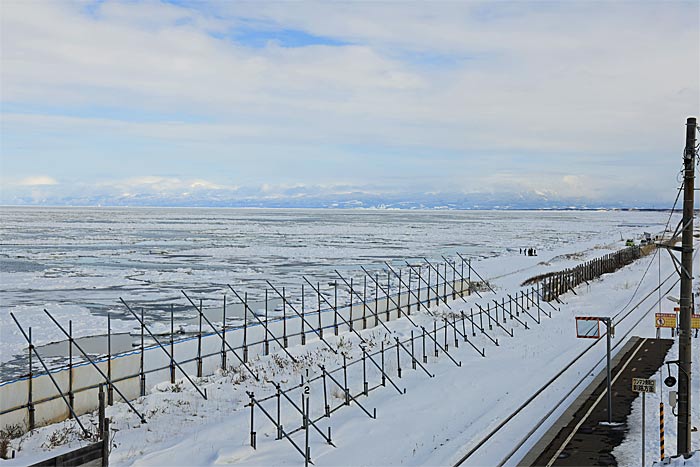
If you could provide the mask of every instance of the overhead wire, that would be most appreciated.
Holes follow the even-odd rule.
[[[556,403],[533,427],[530,431],[520,442],[517,446],[513,448],[509,454],[498,464],[498,467],[502,467],[525,443],[541,426],[571,395],[579,386],[585,382],[591,372],[593,372],[597,366],[601,364],[606,357],[602,357],[593,366],[590,371],[586,372],[586,376],[582,378]],[[654,307],[657,304],[653,304],[651,308],[644,313],[640,318],[612,348],[612,350],[615,350],[646,316]],[[680,279],[678,279],[668,290],[673,289]],[[594,345],[598,342],[596,341],[593,345]]]
[[[462,463],[475,452],[513,418],[536,398],[574,364],[596,345],[601,341],[595,341],[574,358],[570,363],[554,376],[529,398],[517,409],[506,418],[473,448],[464,456],[460,460],[456,465],[460,465]],[[659,291],[659,298],[650,309],[645,312],[642,316],[626,334],[620,342],[626,338],[629,334],[656,305],[661,302],[661,287],[673,276],[672,272],[663,282],[659,279],[659,285],[643,298],[620,319],[617,323],[621,323],[630,316],[632,312],[648,299],[654,292]],[[630,299],[627,303],[612,319],[615,320],[627,309],[634,299],[640,288],[658,252],[658,247],[647,266]],[[681,184],[664,229],[664,234],[667,230],[674,213],[681,193],[683,189],[683,184]],[[508,460],[532,434],[535,428],[525,438],[521,444],[506,458],[504,462]],[[585,376],[571,391],[569,394],[575,390],[585,379]],[[541,422],[547,419],[553,413],[554,409],[543,418]],[[673,289],[680,279],[678,279],[665,293]],[[659,256],[659,274],[660,272],[660,254]],[[602,360],[602,359],[593,367],[595,368]],[[566,399],[563,399],[557,406],[561,404]],[[614,348],[620,344],[618,343]]]
[[[464,455],[456,465],[460,465],[479,449],[512,419],[516,416],[564,373],[596,345],[602,340],[596,340],[587,347],[581,352],[570,362],[534,393],[519,407],[494,428],[488,435],[480,440],[468,453]],[[626,319],[652,295],[673,276],[672,272],[666,279],[637,303],[618,323],[622,323]],[[523,444],[527,440],[532,433],[531,433],[524,439]],[[668,289],[670,290],[678,283],[676,282]],[[634,328],[641,320],[640,320],[632,327]],[[649,311],[643,314],[644,318]],[[585,375],[584,380],[589,377]],[[581,384],[581,381],[574,388]],[[655,302],[652,308],[656,306]],[[628,335],[627,333],[622,339]],[[601,362],[599,361],[595,366]],[[550,413],[547,418],[552,414]],[[603,336],[607,334],[607,332]]]
[[[653,310],[656,304],[653,304],[647,311],[640,316],[640,317],[625,334],[612,348],[613,351],[615,349],[624,342],[624,339],[630,335],[648,314],[652,310]],[[667,289],[666,294],[671,290],[680,282],[680,277]],[[603,357],[595,364],[591,370],[592,372],[599,365],[601,364],[606,357]],[[568,394],[560,403],[559,406],[568,396]],[[574,387],[569,394],[569,395],[576,389]],[[578,386],[584,381],[580,381],[577,385]],[[550,462],[547,466],[551,466]],[[607,389],[604,390],[607,391]]]
[[[618,323],[623,322],[637,308],[649,298],[654,292],[659,291],[659,297],[656,302],[645,312],[640,317],[613,347],[612,350],[616,349],[625,339],[636,328],[655,306],[661,302],[661,287],[675,274],[672,272],[653,290],[637,303]],[[551,416],[554,412],[585,380],[588,376],[585,376],[541,419],[518,445],[499,463],[498,467],[503,466],[522,446],[539,427],[545,421]],[[564,370],[568,369],[572,364],[587,352],[600,341],[597,340],[576,357]],[[680,282],[680,277],[665,291],[664,295],[668,293]],[[589,373],[593,371],[607,357],[603,357],[595,364]],[[693,255],[694,260],[699,250],[696,250]],[[563,372],[562,370],[554,379],[558,378]],[[543,390],[549,383],[542,388]]]
[[[643,282],[645,277],[649,270],[658,252],[658,248],[655,251],[636,287],[635,290],[627,303],[619,312],[612,317],[613,322],[621,314],[625,311],[627,307],[631,304],[640,288]]]
[[[624,312],[627,307],[631,304],[639,290],[652,264],[658,253],[658,246],[654,252],[650,261],[647,267],[639,281],[630,299],[627,303],[612,319],[615,320],[620,314]],[[684,186],[683,182],[679,188],[678,188],[676,197],[673,204],[671,211],[665,225],[664,230],[662,236],[667,231],[674,213],[682,191],[683,191]]]

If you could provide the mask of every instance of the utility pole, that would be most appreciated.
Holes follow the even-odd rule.
[[[693,239],[695,151],[697,120],[693,117],[688,117],[686,127],[686,140],[684,154],[684,188],[682,246],[681,262],[682,266],[681,275],[679,343],[678,406],[677,431],[677,454],[689,454],[691,447],[691,362],[692,358],[691,349],[691,317],[693,305],[692,275]]]
[[[608,419],[608,423],[612,423],[612,393],[611,356],[611,348],[612,320],[609,316],[603,320],[606,326],[607,330],[606,334],[607,346],[606,358],[607,366],[607,403]]]

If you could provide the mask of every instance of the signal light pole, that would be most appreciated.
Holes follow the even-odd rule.
[[[684,194],[682,223],[683,227],[682,236],[680,310],[679,343],[678,400],[677,435],[677,454],[689,454],[691,449],[691,363],[692,359],[691,346],[691,316],[693,309],[693,277],[692,273],[693,259],[694,205],[695,151],[696,142],[697,120],[693,117],[688,117],[686,125],[686,140],[684,154]]]

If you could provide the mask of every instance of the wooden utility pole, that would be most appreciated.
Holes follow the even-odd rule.
[[[691,447],[691,356],[691,316],[693,309],[693,289],[692,284],[693,248],[695,153],[697,121],[695,117],[688,117],[686,127],[686,139],[684,155],[684,196],[682,225],[683,225],[682,237],[680,309],[679,344],[678,408],[677,429],[677,454],[689,454]]]

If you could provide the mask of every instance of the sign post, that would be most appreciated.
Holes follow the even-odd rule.
[[[641,467],[645,467],[645,397],[646,393],[656,393],[656,381],[652,379],[638,378],[632,378],[632,392],[642,393],[642,439],[641,443],[642,459]]]
[[[611,373],[611,340],[613,329],[611,317],[596,317],[586,316],[584,317],[576,317],[577,338],[591,338],[596,339],[600,338],[600,328],[599,323],[602,321],[606,326],[606,331],[607,351],[606,355],[607,369],[607,401],[608,423],[612,423],[612,395],[611,386],[612,382]]]

